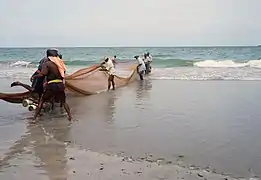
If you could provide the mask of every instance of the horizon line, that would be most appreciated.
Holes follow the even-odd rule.
[[[206,47],[261,47],[261,45],[183,45],[179,46],[171,45],[166,45],[158,46],[160,45],[146,46],[143,45],[139,46],[120,46],[115,45],[117,46],[0,46],[1,49],[10,48],[49,48],[53,47],[62,48],[183,48]]]

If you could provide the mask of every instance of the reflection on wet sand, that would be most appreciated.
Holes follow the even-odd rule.
[[[141,105],[143,108],[143,103],[147,101],[144,101],[144,99],[149,99],[150,92],[149,94],[149,92],[152,88],[152,84],[151,80],[150,80],[144,79],[146,80],[140,81],[137,83],[136,96],[136,101],[135,103],[137,108],[140,108]]]
[[[69,103],[72,108],[73,116],[77,119],[81,121],[88,121],[92,119],[100,119],[104,121],[105,122],[110,122],[114,121],[114,119],[116,108],[115,102],[118,98],[120,92],[116,90],[117,91],[111,91],[107,93],[103,93],[85,97],[75,98],[70,99]]]
[[[142,98],[149,97],[149,92],[148,94],[149,90],[153,89],[152,88],[152,84],[151,80],[143,80],[145,81],[140,81],[137,83],[138,87],[136,91],[137,95],[136,96],[137,99]]]
[[[115,120],[116,108],[115,101],[117,98],[116,93],[114,92],[110,93],[112,94],[108,94],[108,95],[104,101],[102,102],[104,102],[103,106],[104,104],[104,109],[102,111],[104,112],[104,116],[108,118],[104,118],[104,120],[110,123],[111,123]]]
[[[74,125],[73,135],[70,135],[70,127],[66,118],[66,116],[57,118],[51,118],[53,115],[41,117],[40,122],[36,125],[28,125],[27,128],[28,132],[17,141],[13,145],[0,161],[0,169],[4,170],[9,169],[12,171],[14,164],[19,164],[19,168],[24,169],[21,171],[26,171],[29,169],[35,169],[33,173],[41,174],[50,179],[62,179],[67,177],[69,168],[67,164],[68,162],[66,142],[77,141],[77,144],[85,145],[87,149],[89,144],[100,147],[102,141],[103,147],[98,149],[105,150],[112,150],[121,140],[118,136],[119,131],[131,130],[125,127],[129,123],[122,119],[119,121],[115,122],[116,116],[120,114],[122,107],[126,112],[125,105],[126,105],[121,99],[121,102],[116,102],[121,98],[121,94],[125,90],[121,89],[116,90],[107,93],[103,93],[87,97],[80,97],[70,98],[70,104],[73,109],[73,113],[80,121],[78,122],[80,126]],[[152,87],[150,80],[146,80],[132,85],[135,89],[136,96],[133,100],[137,102],[145,98],[149,98],[149,91]],[[17,163],[18,156],[23,161],[30,161],[29,165],[21,165],[21,163]],[[11,174],[8,172],[5,178],[10,178]],[[96,135],[95,140],[91,140],[93,135]],[[33,174],[27,176],[33,177]]]
[[[18,159],[23,159],[23,161],[32,161],[31,164],[40,171],[46,171],[43,174],[47,176],[51,180],[63,178],[63,179],[67,177],[67,169],[66,146],[66,142],[68,138],[70,127],[68,126],[68,122],[63,119],[57,119],[49,120],[45,119],[45,121],[41,121],[36,125],[28,125],[27,128],[28,129],[27,134],[23,136],[20,140],[16,141],[14,145],[9,150],[0,161],[0,167],[3,171],[7,168],[15,167],[16,162]],[[25,165],[19,165],[21,169],[25,168],[24,170],[32,169],[34,167],[28,167]],[[5,177],[2,179],[12,179],[12,174],[5,174],[9,177]],[[30,172],[25,176],[33,176]],[[26,158],[29,153],[30,157]],[[29,163],[23,162],[27,165]]]
[[[39,129],[34,128],[30,131],[32,134],[34,142],[34,153],[36,157],[40,159],[42,166],[37,167],[43,169],[47,172],[46,173],[51,180],[53,179],[57,179],[58,175],[63,177],[63,178],[67,177],[67,169],[66,146],[64,142],[67,141],[70,127],[69,127],[67,122],[56,120],[58,121],[52,121],[48,123],[48,121],[44,122],[40,125]]]

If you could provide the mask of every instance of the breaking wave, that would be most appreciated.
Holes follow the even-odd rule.
[[[236,62],[232,60],[224,60],[220,61],[210,60],[205,60],[203,61],[195,62],[193,65],[197,67],[203,67],[220,68],[241,68],[246,67],[257,68],[261,68],[261,60],[251,60],[244,62]]]
[[[185,60],[163,59],[159,60],[155,59],[153,62],[153,72],[149,78],[151,79],[180,80],[261,80],[261,60],[236,61],[232,60],[200,60],[202,61]],[[0,78],[14,78],[18,79],[23,78],[27,79],[34,71],[38,64],[38,62],[18,61],[8,62],[0,61]],[[86,67],[92,64],[99,62],[96,61],[65,61],[68,67],[68,73],[71,73],[83,67]],[[123,62],[130,62],[128,61],[120,61]],[[117,71],[117,65],[116,68]],[[119,74],[119,68],[118,71]]]
[[[180,67],[191,67],[212,68],[242,68],[246,67],[255,68],[261,68],[261,60],[248,60],[243,61],[227,60],[200,60],[198,61],[192,60],[172,59],[154,59],[153,64],[153,66],[159,68]],[[32,62],[20,60],[18,61],[0,61],[0,68],[1,66],[10,67],[36,67],[38,64],[38,62]],[[95,63],[99,63],[99,61],[91,61],[76,60],[72,61],[65,61],[66,66],[89,66]],[[120,62],[129,62],[134,60],[117,60]]]

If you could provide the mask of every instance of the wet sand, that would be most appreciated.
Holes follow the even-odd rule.
[[[231,177],[215,173],[208,169],[202,169],[194,167],[187,168],[176,165],[170,162],[164,163],[163,160],[151,161],[148,159],[153,155],[148,155],[147,159],[134,159],[131,157],[124,156],[121,154],[115,155],[108,153],[100,153],[91,151],[78,146],[76,142],[72,142],[68,140],[69,135],[68,133],[71,128],[71,126],[64,122],[59,121],[46,123],[42,122],[37,125],[28,126],[28,132],[19,141],[15,142],[14,146],[10,149],[9,153],[5,155],[0,164],[0,178],[3,179],[13,180],[18,179],[39,179],[43,180],[48,179],[52,180],[69,179],[75,179],[79,180],[84,179],[111,179],[115,180],[126,179],[134,180],[138,179],[143,180],[184,179],[188,180],[205,179],[221,180],[228,179],[236,179]]]
[[[248,178],[260,174],[261,164],[260,157],[261,145],[259,140],[260,134],[259,128],[261,124],[259,120],[260,112],[258,108],[261,104],[258,100],[261,85],[257,82],[239,82],[233,81],[229,82],[215,81],[153,81],[147,80],[142,83],[138,82],[112,92],[99,94],[87,97],[74,97],[69,100],[74,117],[77,121],[69,124],[65,115],[60,115],[58,110],[51,115],[47,115],[39,118],[40,122],[36,125],[28,125],[28,118],[33,115],[20,106],[6,105],[1,111],[1,122],[8,122],[10,117],[14,119],[9,126],[1,126],[7,132],[13,132],[1,139],[2,155],[0,179],[15,179],[19,177],[23,179],[74,179],[137,179],[220,179],[235,177],[243,177]],[[14,117],[6,109],[11,109],[17,113]],[[14,127],[18,127],[19,131],[15,131]],[[24,136],[19,138],[18,133]]]

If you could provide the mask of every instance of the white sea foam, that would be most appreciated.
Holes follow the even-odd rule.
[[[33,64],[31,62],[23,61],[18,61],[9,65],[12,67],[19,66],[23,66],[27,67],[31,64]]]
[[[224,60],[220,61],[212,60],[205,60],[203,61],[196,62],[195,61],[194,66],[199,67],[207,67],[224,68],[239,68],[248,67],[257,68],[261,68],[261,60],[251,60],[244,62],[236,62],[232,60]]]
[[[261,80],[261,73],[260,69],[261,67],[261,60],[252,60],[246,61],[241,63],[230,60],[219,61],[209,60],[194,62],[194,66],[180,67],[160,68],[154,67],[153,72],[149,78],[152,79],[178,80]],[[29,78],[36,69],[35,63],[33,66],[27,66],[31,63],[19,61],[15,63],[12,63],[17,65],[10,67],[10,65],[1,67],[0,78],[5,78],[19,80],[28,80]],[[117,74],[121,76],[128,76],[130,73],[130,69],[118,68],[116,66]],[[83,66],[68,66],[68,74],[72,73],[79,69],[83,68]]]
[[[150,79],[180,80],[246,80],[261,80],[261,73],[260,69],[256,68],[245,67],[243,68],[229,68],[225,67],[221,68],[222,67],[216,68],[211,67],[213,68],[206,67],[208,68],[192,67],[175,67],[173,68],[156,68],[154,69],[152,75],[151,73]]]

